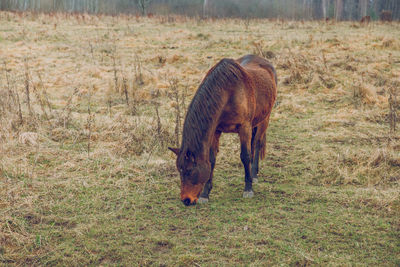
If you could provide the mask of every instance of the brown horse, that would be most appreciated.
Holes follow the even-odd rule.
[[[371,17],[369,16],[363,16],[360,21],[360,24],[363,25],[363,24],[368,25],[370,23]]]
[[[392,21],[392,11],[388,10],[382,10],[382,13],[381,11],[380,17],[381,21],[385,21],[390,22]]]
[[[212,186],[213,171],[219,146],[219,140],[221,133],[239,133],[241,148],[240,158],[244,166],[245,174],[245,185],[243,197],[253,197],[252,183],[257,179],[259,158],[263,159],[265,155],[266,139],[266,133],[272,108],[277,94],[277,76],[274,68],[266,59],[253,55],[247,55],[236,60],[230,59],[223,59],[209,70],[199,87],[188,109],[183,128],[181,148],[168,148],[177,155],[176,165],[181,177],[181,200],[186,206],[196,204],[196,202],[207,202]]]

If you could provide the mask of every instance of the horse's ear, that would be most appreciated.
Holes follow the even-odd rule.
[[[169,147],[167,148],[173,152],[178,156],[180,151],[179,148],[173,148]]]

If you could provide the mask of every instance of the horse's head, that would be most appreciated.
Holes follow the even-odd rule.
[[[172,151],[177,155],[176,165],[178,170],[180,174],[181,182],[181,199],[183,203],[187,206],[196,204],[197,201],[204,187],[205,183],[209,180],[211,171],[211,166],[209,161],[203,160],[192,152],[188,150],[184,151],[180,151],[180,149],[176,148],[168,148]]]

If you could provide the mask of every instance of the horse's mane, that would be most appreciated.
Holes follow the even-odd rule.
[[[202,142],[205,135],[218,115],[218,111],[222,109],[222,91],[226,89],[237,85],[243,79],[246,74],[240,65],[232,59],[222,59],[219,63],[214,66],[207,74],[203,80],[189,106],[184,123],[183,130],[181,152],[186,152],[188,150],[196,155],[202,150]]]

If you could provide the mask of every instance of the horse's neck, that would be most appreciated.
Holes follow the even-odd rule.
[[[212,144],[212,140],[214,137],[216,130],[216,129],[220,115],[219,113],[218,116],[215,116],[212,123],[211,123],[209,128],[208,129],[204,134],[201,142],[202,142],[201,150],[200,151],[199,156],[205,159],[209,159],[209,154],[210,148]],[[222,111],[218,112],[221,113],[221,112]]]
[[[192,151],[197,149],[194,147],[200,147],[200,149],[196,151],[199,156],[207,160],[209,156],[209,151],[211,144],[212,140],[214,137],[217,126],[224,107],[227,101],[226,96],[221,96],[221,100],[219,104],[211,118],[207,123],[205,131],[197,133],[201,135],[196,138],[200,144],[192,144],[188,143],[186,148]],[[188,112],[196,112],[199,114],[206,114],[210,111],[204,106],[204,110],[190,111]],[[185,138],[185,136],[182,137]]]

